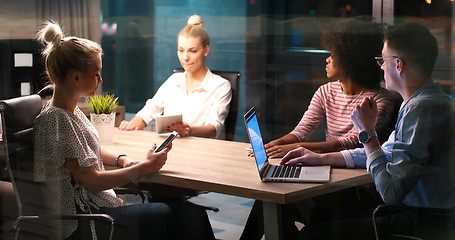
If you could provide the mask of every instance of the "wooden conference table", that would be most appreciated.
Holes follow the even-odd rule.
[[[249,143],[227,141],[193,137],[175,139],[166,164],[158,173],[142,178],[141,181],[150,182],[196,190],[201,190],[255,199],[264,202],[264,226],[266,239],[282,239],[282,230],[280,222],[281,214],[280,204],[287,204],[321,195],[372,182],[370,175],[363,169],[331,169],[331,181],[327,183],[293,183],[261,182],[254,159],[246,155],[246,148],[251,147]],[[140,160],[145,158],[148,149],[155,143],[159,145],[166,137],[150,131],[122,131],[114,129],[114,144],[105,144],[101,146],[116,153],[125,153],[132,158]],[[279,159],[272,159],[273,162]]]

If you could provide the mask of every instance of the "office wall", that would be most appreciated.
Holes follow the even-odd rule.
[[[52,19],[57,21],[63,26],[64,30],[67,35],[74,35],[87,38],[99,42],[100,40],[100,30],[99,18],[100,12],[100,0],[75,0],[71,1],[49,0],[36,0],[32,1],[26,0],[0,0],[0,39],[29,39],[33,38],[44,20],[48,20]]]
[[[37,16],[36,5],[34,1],[22,0],[17,0],[13,1],[9,0],[0,0],[0,39],[21,39],[32,38],[35,34],[40,21],[38,21]]]
[[[35,35],[42,23],[46,20],[55,20],[61,25],[66,35],[84,37],[98,42],[100,41],[99,0],[77,0],[69,1],[47,0],[38,0],[34,1],[20,0],[12,1],[0,0],[0,99],[4,99],[37,92],[42,88],[47,80],[44,74],[44,65],[40,53],[41,45],[34,40]],[[30,66],[24,66],[16,67],[14,63],[14,55],[17,53],[28,53],[33,54],[33,64]],[[27,86],[31,86],[29,90]]]

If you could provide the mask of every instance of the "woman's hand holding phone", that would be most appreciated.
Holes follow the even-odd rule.
[[[174,131],[173,131],[163,143],[157,148],[156,147],[155,153],[157,153],[161,151],[165,148],[170,144],[171,144],[174,139],[178,136],[178,132]]]

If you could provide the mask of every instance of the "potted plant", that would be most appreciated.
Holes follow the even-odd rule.
[[[113,132],[115,121],[115,117],[116,109],[118,105],[118,97],[116,97],[112,94],[103,93],[102,95],[96,95],[92,97],[87,98],[86,101],[87,106],[90,112],[90,118],[92,123],[99,133],[100,139],[100,144],[109,144],[113,142]]]

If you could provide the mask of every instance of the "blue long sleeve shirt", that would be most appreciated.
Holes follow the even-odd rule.
[[[408,101],[402,103],[395,128],[388,139],[382,146],[367,157],[363,148],[354,149],[342,152],[346,162],[347,167],[356,168],[367,168],[373,178],[377,189],[386,204],[401,204],[409,206],[446,208],[455,207],[455,202],[452,195],[455,190],[453,179],[455,172],[449,169],[453,169],[454,162],[450,157],[450,110],[451,102],[450,97],[442,92],[440,85],[430,81],[416,91]]]

